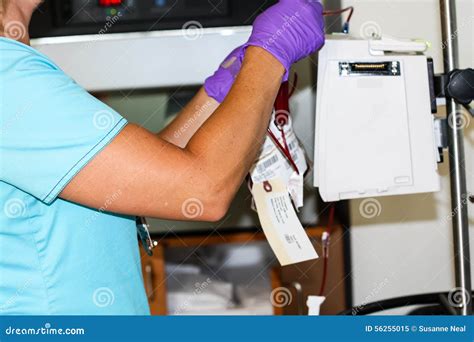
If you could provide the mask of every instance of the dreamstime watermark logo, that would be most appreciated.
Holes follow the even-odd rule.
[[[202,106],[196,105],[195,107],[195,111],[191,117],[180,127],[174,132],[174,137],[177,139],[183,135],[196,121],[198,118],[202,116],[202,114],[206,112],[211,105],[211,101],[206,101]]]
[[[361,37],[365,39],[369,39],[378,38],[382,36],[382,30],[380,26],[377,22],[373,21],[368,21],[366,22],[365,22],[361,25],[359,33]]]
[[[383,279],[383,281],[375,285],[375,286],[371,291],[364,299],[360,305],[353,307],[352,311],[352,315],[358,315],[359,312],[364,309],[365,306],[375,297],[379,294],[384,287],[388,285],[390,281],[388,277],[387,277]],[[393,272],[391,276],[392,278],[393,276]]]
[[[119,21],[122,16],[122,14],[119,10],[115,15],[106,17],[106,22],[103,27],[98,32],[99,35],[105,34],[106,33],[111,29],[113,25]]]
[[[464,18],[467,20],[463,20],[460,24],[458,21],[457,29],[453,31],[447,39],[442,42],[441,47],[442,49],[446,49],[448,45],[449,41],[456,39],[459,35],[460,30],[470,23],[470,21],[474,20],[474,16]]]
[[[382,211],[382,207],[380,203],[377,199],[373,198],[367,198],[362,201],[359,206],[359,211],[362,217],[369,219],[375,218],[376,217],[380,215]]]
[[[10,297],[1,305],[0,306],[0,313],[7,311],[8,308],[10,308],[15,305],[18,301],[22,299],[27,289],[32,285],[33,279],[34,278],[29,278],[23,285],[22,287],[17,288],[14,294]]]
[[[52,327],[51,323],[48,322],[43,325],[45,326],[35,327],[23,327],[19,328],[10,326],[5,329],[5,334],[8,335],[18,336],[23,335],[27,336],[40,335],[85,335],[85,328],[58,328]]]
[[[198,199],[196,198],[190,198],[183,202],[181,209],[184,216],[189,219],[193,219],[198,217],[202,215],[204,211],[204,207],[202,202]]]
[[[276,110],[274,114],[274,122],[277,127],[282,127],[288,124],[290,120],[290,114],[288,111],[284,110]]]
[[[293,297],[291,292],[288,288],[282,287],[278,287],[274,289],[273,289],[270,296],[270,300],[271,304],[275,307],[281,308],[291,304]]]
[[[467,205],[469,200],[469,196],[466,194],[462,194],[461,197],[461,207],[457,206],[455,207],[453,211],[451,211],[449,215],[448,214],[446,218],[449,222],[450,219],[451,221],[453,217],[458,214],[463,207]]]
[[[190,40],[196,40],[202,37],[203,33],[203,27],[201,23],[197,21],[193,20],[191,21],[187,21],[182,27],[182,31],[185,38],[185,39]]]
[[[442,42],[441,47],[443,50],[447,48],[449,41],[456,39],[458,37],[459,33],[459,32],[457,28],[447,39]]]
[[[468,127],[470,124],[471,117],[470,116],[466,111],[460,110],[462,111],[457,111],[453,113],[451,113],[448,117],[448,124],[451,128],[455,128],[456,129],[461,130]]]
[[[85,226],[86,228],[90,226],[103,212],[107,211],[108,208],[116,201],[120,198],[122,194],[122,190],[118,188],[115,192],[110,195],[107,195],[106,199],[101,207],[96,211],[95,211],[93,215],[88,216],[86,220],[85,221]]]
[[[6,137],[12,127],[19,122],[30,109],[31,109],[32,105],[32,101],[29,102],[25,104],[23,104],[21,108],[12,115],[10,117],[3,119],[1,124],[0,127],[0,141],[2,137]]]
[[[176,309],[173,314],[175,315],[179,315],[187,311],[191,303],[193,295],[194,296],[198,296],[204,293],[209,286],[212,282],[211,278],[207,278],[204,282],[196,282],[194,285],[194,289],[192,295],[188,296]]]
[[[26,212],[26,205],[21,199],[17,198],[12,198],[14,199],[10,199],[5,203],[4,207],[4,211],[5,215],[9,218],[17,218],[23,216]]]
[[[113,305],[115,298],[113,291],[110,288],[106,287],[100,287],[95,290],[92,297],[93,302],[96,306],[101,308]]]
[[[97,129],[104,130],[111,129],[115,124],[115,118],[112,112],[108,110],[101,110],[97,112],[96,112],[93,117],[93,124]]]
[[[293,15],[284,17],[284,22],[280,29],[276,30],[274,34],[264,43],[263,47],[266,49],[270,46],[272,45],[283,36],[293,23],[299,19],[300,18],[300,14],[297,10]],[[286,36],[282,38],[286,39]]]
[[[84,47],[88,47],[92,46],[92,44],[99,40],[102,35],[107,34],[116,23],[120,20],[123,15],[122,12],[113,9],[114,13],[112,16],[107,16],[105,19],[105,23],[94,38],[84,43]]]
[[[4,27],[4,33],[6,37],[15,40],[21,40],[26,37],[27,32],[26,28],[21,22],[17,21],[9,21]]]
[[[457,287],[450,290],[447,296],[448,302],[451,306],[456,307],[460,307],[464,304],[469,304],[471,301],[472,297],[470,291],[464,288],[458,287]]]

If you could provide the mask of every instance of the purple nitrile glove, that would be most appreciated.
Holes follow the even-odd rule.
[[[322,12],[322,5],[316,0],[281,0],[276,4],[269,8],[257,17],[253,25],[252,35],[247,43],[233,50],[226,58],[213,75],[205,79],[204,88],[209,96],[222,103],[230,90],[240,70],[247,46],[260,46],[269,52],[282,63],[286,70],[283,81],[287,80],[291,65],[319,49],[324,43],[324,22]]]
[[[318,50],[324,43],[324,29],[323,10],[322,6],[318,0],[280,0],[278,3],[272,6],[259,15],[254,21],[252,33],[249,40],[245,46],[257,46],[266,50],[282,63],[286,70],[283,81],[287,80],[290,67],[293,64]]]
[[[220,103],[222,103],[225,98],[232,87],[233,83],[239,72],[242,64],[245,50],[244,46],[239,46],[230,53],[221,64],[214,74],[205,80],[204,87],[206,93]]]

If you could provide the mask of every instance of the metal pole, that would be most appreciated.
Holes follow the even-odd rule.
[[[472,288],[471,284],[468,217],[467,206],[468,199],[467,195],[463,135],[463,127],[457,123],[461,122],[463,109],[460,105],[456,104],[453,99],[447,98],[446,106],[449,124],[448,131],[449,161],[450,173],[451,197],[454,259],[455,267],[455,278],[457,290],[462,291],[461,300],[458,313],[462,315],[472,315],[471,292]],[[456,17],[455,0],[440,0],[441,23],[442,29],[444,68],[444,72],[447,73],[458,67],[458,47]]]

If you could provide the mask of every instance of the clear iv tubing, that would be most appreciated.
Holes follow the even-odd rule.
[[[328,265],[329,251],[329,247],[330,237],[334,220],[335,212],[335,204],[330,202],[329,215],[328,222],[326,231],[322,234],[327,233],[326,239],[322,241],[323,257],[323,274],[319,293],[319,297],[324,295],[325,286],[327,281]]]
[[[331,10],[323,11],[323,15],[326,16],[338,15],[343,13],[347,11],[349,11],[349,14],[346,20],[346,22],[349,22],[353,14],[354,8],[353,6],[350,6],[345,8],[337,10]]]
[[[323,11],[323,15],[325,16],[329,16],[338,15],[343,13],[347,11],[349,11],[348,17],[347,18],[343,25],[343,33],[349,33],[349,23],[352,17],[354,11],[354,7],[352,6],[350,6],[345,8],[337,10],[333,10]]]

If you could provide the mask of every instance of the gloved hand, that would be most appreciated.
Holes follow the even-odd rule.
[[[324,43],[324,22],[322,12],[322,5],[316,0],[281,0],[276,4],[269,8],[257,17],[253,25],[252,33],[248,42],[232,51],[226,58],[213,75],[205,80],[204,87],[207,94],[222,104],[240,70],[247,46],[260,46],[269,52],[282,63],[286,71],[282,81],[287,81],[291,65],[319,49]]]
[[[323,9],[318,0],[280,0],[278,3],[270,7],[257,17],[253,24],[253,29],[249,40],[245,46],[258,46],[266,50],[282,63],[286,70],[283,81],[287,80],[290,67],[293,64],[321,48],[324,43],[324,30]]]
[[[206,93],[220,103],[222,103],[225,98],[232,87],[233,83],[239,72],[241,67],[245,51],[245,46],[239,46],[230,53],[221,64],[214,74],[205,80],[204,87]]]

